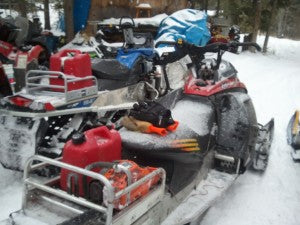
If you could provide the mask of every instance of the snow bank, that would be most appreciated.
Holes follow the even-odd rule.
[[[287,39],[279,39],[274,37],[270,37],[268,45],[268,51],[267,55],[272,55],[278,58],[280,58],[299,62],[300,56],[300,41],[295,41]],[[264,38],[266,37],[262,36],[258,36],[258,43],[262,46],[263,46]]]

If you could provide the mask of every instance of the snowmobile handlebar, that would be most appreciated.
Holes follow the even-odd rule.
[[[123,18],[122,16],[119,22],[119,27],[122,29],[134,28],[135,27],[135,23],[132,17],[127,16],[123,16]],[[128,21],[129,19],[130,21],[130,22]],[[125,23],[124,21],[125,19]]]
[[[242,43],[236,42],[222,43],[220,42],[209,44],[205,46],[198,46],[194,44],[189,43],[179,38],[177,42],[171,41],[160,41],[155,44],[156,48],[162,44],[176,47],[176,51],[174,52],[167,52],[163,53],[160,59],[160,64],[166,64],[174,62],[182,58],[187,55],[188,55],[192,58],[202,58],[205,53],[210,52],[216,53],[220,54],[221,51],[229,51],[231,48],[241,46],[250,46],[254,47],[259,51],[261,50],[260,46],[256,43],[250,42],[246,42]]]
[[[226,51],[230,49],[231,47],[244,46],[250,46],[254,47],[259,51],[261,51],[261,47],[256,43],[252,42],[246,42],[242,43],[236,42],[223,43],[219,42],[211,44],[209,44],[205,46],[198,46],[194,44],[192,44],[181,39],[180,38],[177,42],[171,41],[160,41],[155,44],[155,48],[163,44],[166,45],[177,47],[177,48],[186,50],[188,53],[192,52],[196,52],[199,54],[203,54],[207,52],[217,52],[221,50]]]

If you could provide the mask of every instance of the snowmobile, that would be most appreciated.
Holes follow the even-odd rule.
[[[239,26],[235,25],[231,26],[227,35],[222,34],[222,26],[220,25],[213,25],[211,28],[211,34],[212,36],[210,41],[208,42],[210,43],[223,42],[221,43],[236,42],[240,42],[240,34],[241,34]],[[229,51],[233,53],[238,53],[238,46],[234,46],[236,47],[231,47],[231,49]]]
[[[98,31],[95,37],[89,37],[84,33],[79,32],[71,42],[61,48],[61,49],[76,49],[89,54],[92,59],[112,58],[116,58],[118,55],[118,49],[125,49],[154,48],[153,37],[150,32],[134,32],[135,24],[134,20],[130,17],[121,17],[118,26],[106,25],[102,25],[98,27]],[[112,29],[116,31],[121,38],[117,40],[113,39],[114,43],[107,42],[107,35],[110,36],[106,31],[107,29],[111,30]]]
[[[128,37],[125,47],[118,50],[116,58],[91,60],[89,54],[83,54],[77,49],[64,49],[51,56],[50,61],[49,71],[31,70],[26,74],[24,83],[25,89],[1,100],[0,105],[1,129],[7,136],[0,140],[2,163],[3,167],[18,170],[22,170],[28,157],[36,153],[54,158],[60,155],[62,151],[57,151],[57,147],[62,148],[65,141],[69,139],[76,130],[85,130],[93,124],[116,122],[136,101],[155,99],[166,94],[169,88],[168,77],[161,74],[155,66],[157,59],[156,51],[152,48],[139,48],[131,43],[136,40],[130,31],[132,24],[128,24],[128,30],[126,23],[121,21],[125,36]]]
[[[222,55],[232,44],[217,43],[201,47],[179,41],[162,43],[175,45],[178,51],[162,55],[161,64],[170,63],[187,54],[191,55],[190,75],[184,89],[174,90],[158,100],[158,104],[171,110],[173,118],[179,121],[178,129],[163,137],[152,134],[139,133],[122,128],[118,131],[104,126],[89,130],[84,133],[74,135],[65,145],[62,158],[52,159],[37,155],[33,156],[27,161],[24,171],[24,188],[22,209],[11,214],[5,224],[20,224],[25,221],[41,224],[163,224],[194,224],[201,219],[201,215],[212,205],[215,200],[225,192],[239,175],[245,172],[246,168],[265,169],[266,163],[259,167],[267,159],[265,155],[269,150],[264,148],[271,143],[258,143],[260,135],[262,142],[271,142],[274,125],[273,119],[266,126],[260,127],[257,122],[253,105],[245,87],[237,78],[237,72],[229,62],[221,60]],[[48,165],[52,165],[61,168],[60,175],[52,178],[38,178],[34,171]],[[205,52],[217,52],[217,59],[204,59]],[[96,154],[97,149],[101,149],[101,154]],[[139,110],[138,106],[132,110]]]
[[[120,20],[118,24],[117,25],[117,20],[115,24],[102,22],[97,25],[97,27],[99,31],[97,37],[97,39],[99,39],[103,40],[107,42],[126,42],[126,37],[124,34],[124,29],[130,29],[134,36],[137,38],[143,37],[146,40],[144,44],[143,43],[144,47],[152,47],[154,46],[153,39],[156,35],[159,27],[152,24],[151,23],[147,24],[143,24],[137,23],[135,22],[136,18],[134,19],[128,16],[120,18]],[[142,43],[135,42],[137,43],[131,43],[135,45],[139,45]]]
[[[294,114],[291,118],[288,124],[287,131],[287,138],[288,144],[292,146],[293,149],[291,154],[294,161],[296,161],[300,160],[300,155],[299,151],[300,147],[300,141],[299,122],[299,112],[297,109]]]
[[[57,147],[62,147],[64,142],[69,139],[75,130],[84,130],[92,124],[115,122],[119,117],[137,101],[149,99],[155,99],[167,93],[167,88],[161,85],[167,76],[162,77],[155,66],[156,54],[154,49],[142,49],[120,49],[116,59],[102,59],[92,64],[88,54],[83,54],[78,50],[65,49],[51,56],[50,63],[50,71],[30,70],[25,77],[25,88],[21,91],[2,99],[0,103],[1,119],[1,125],[0,129],[5,135],[0,139],[1,152],[1,162],[4,167],[19,170],[23,169],[27,157],[36,153],[53,157],[58,157],[62,153],[57,151]]]
[[[46,36],[42,36],[39,32],[37,35],[34,31],[32,22],[22,17],[18,17],[14,20],[0,19],[0,61],[4,64],[12,65],[14,69],[13,77],[15,77],[14,81],[10,83],[15,91],[20,91],[24,86],[25,72],[31,69],[38,69],[40,65],[47,65],[51,53],[47,45],[46,40]],[[16,26],[17,23],[20,27]]]

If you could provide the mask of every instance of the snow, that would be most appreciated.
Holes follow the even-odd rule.
[[[4,220],[4,219],[8,218],[9,214],[14,211],[19,210],[21,206],[22,196],[22,173],[5,169],[0,165],[0,174],[1,178],[0,183],[0,203],[1,201],[0,210],[0,221]]]
[[[148,3],[141,3],[136,7],[143,8],[152,8],[150,4]]]
[[[198,102],[192,101],[188,99],[184,99],[180,101],[176,104],[176,105],[172,111],[172,117],[176,120],[180,122],[185,124],[193,130],[198,134],[203,136],[209,133],[210,129],[208,121],[211,116],[213,109],[212,111],[212,106],[209,105],[202,102]],[[190,110],[185,110],[188,109]]]
[[[239,72],[239,77],[246,85],[253,102],[256,109],[258,121],[265,124],[271,117],[275,117],[275,126],[274,141],[271,148],[271,153],[268,167],[266,171],[262,174],[249,171],[239,177],[236,181],[223,197],[209,210],[202,220],[201,225],[233,225],[237,224],[250,225],[279,225],[283,224],[296,225],[300,224],[299,210],[300,206],[300,164],[294,163],[290,157],[291,147],[287,145],[286,138],[286,128],[289,120],[295,110],[300,108],[300,66],[299,62],[300,54],[300,41],[295,41],[284,39],[270,38],[269,49],[270,53],[266,54],[245,52],[239,55],[235,55],[230,53],[225,53],[224,59],[229,60],[236,68]],[[7,218],[11,212],[19,209],[21,204],[21,180],[22,174],[4,169],[0,167],[0,174],[1,178],[0,183],[0,220]],[[262,45],[263,37],[258,37],[259,44]]]
[[[136,26],[140,24],[141,25],[151,25],[156,26],[158,27],[163,19],[165,19],[168,15],[164,13],[163,14],[159,14],[150,18],[134,18],[134,21]],[[100,24],[108,24],[119,25],[120,21],[120,18],[109,18],[111,19],[106,19],[99,23]],[[123,19],[122,22],[131,22],[131,19]]]

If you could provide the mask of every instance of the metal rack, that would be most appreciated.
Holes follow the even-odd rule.
[[[98,91],[98,86],[97,79],[93,76],[88,76],[81,78],[76,77],[71,75],[67,75],[61,72],[57,71],[47,71],[35,70],[31,70],[26,73],[25,80],[25,89],[26,93],[30,94],[35,91],[39,90],[40,91],[44,89],[55,90],[60,90],[64,95],[65,102],[67,102],[84,97],[95,95],[97,95]],[[84,81],[88,80],[92,80],[94,85],[74,90],[68,90],[68,84]],[[63,85],[56,85],[36,83],[35,81],[40,81],[45,78],[50,79],[63,79]],[[60,91],[58,91],[51,91],[56,93]]]
[[[145,213],[149,208],[156,204],[161,200],[164,193],[166,176],[165,172],[161,167],[136,182],[129,185],[124,189],[116,193],[115,194],[114,189],[108,179],[102,175],[98,173],[64,163],[56,159],[52,159],[37,155],[33,155],[27,162],[24,171],[24,185],[23,192],[22,209],[25,213],[29,203],[28,200],[30,197],[30,190],[36,189],[64,200],[64,201],[73,203],[81,207],[74,207],[74,204],[69,204],[44,196],[39,196],[49,203],[60,207],[64,210],[72,211],[73,213],[80,214],[84,212],[79,208],[82,207],[95,210],[105,215],[106,220],[104,225],[118,224],[118,221],[131,220]],[[59,177],[54,178],[42,181],[30,176],[31,172],[46,166],[51,165],[72,171],[81,175],[90,177],[101,182],[107,191],[107,205],[103,206],[92,202],[82,197],[72,195],[60,189],[53,187],[53,183],[58,181]],[[129,206],[128,213],[123,212],[121,216],[116,216],[116,223],[114,221],[113,214],[114,202],[126,194],[128,203],[130,203],[130,193],[140,185],[148,181],[158,175],[161,177],[161,183],[155,188],[153,192],[148,194],[142,201],[142,204],[135,208]],[[126,168],[122,167],[121,169],[127,174],[128,172]],[[42,162],[38,164],[33,164],[33,162],[38,162]],[[126,212],[126,208],[122,211]],[[133,212],[133,209],[138,212]],[[131,216],[135,213],[136,216]],[[129,181],[130,177],[128,177]]]

